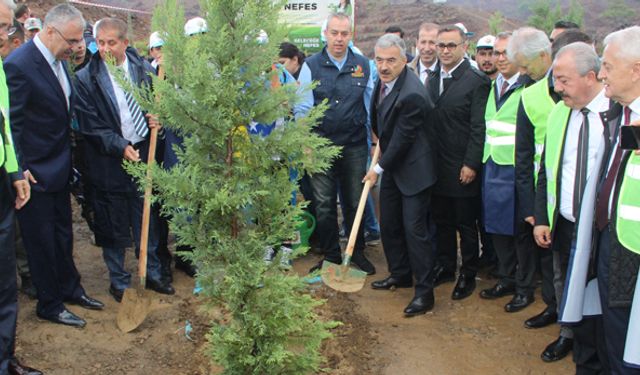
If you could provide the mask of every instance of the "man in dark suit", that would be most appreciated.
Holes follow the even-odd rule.
[[[88,65],[78,72],[76,81],[78,90],[77,111],[81,133],[87,142],[86,152],[90,181],[94,195],[95,232],[97,245],[103,247],[103,257],[108,268],[111,282],[109,292],[120,303],[125,289],[129,287],[131,276],[124,266],[126,248],[132,245],[131,233],[133,233],[135,242],[139,247],[143,205],[143,200],[134,181],[122,166],[123,160],[138,162],[147,158],[149,145],[149,127],[158,126],[157,119],[147,114],[148,123],[137,102],[109,71],[107,59],[112,58],[116,68],[122,70],[125,78],[140,87],[150,87],[154,69],[129,46],[126,23],[116,18],[103,18],[96,27],[96,38],[100,52],[95,54]],[[158,254],[159,232],[159,215],[156,207],[152,207],[149,228],[147,288],[163,294],[175,294],[174,290],[169,281],[162,277],[161,264]]]
[[[71,175],[71,157],[70,134],[74,92],[64,61],[70,57],[75,46],[82,42],[83,16],[78,10],[65,3],[52,8],[46,16],[44,29],[31,41],[13,52],[5,62],[11,102],[11,125],[19,160],[25,176],[32,184],[31,201],[17,213],[34,283],[38,293],[37,315],[44,320],[83,328],[87,322],[65,308],[65,301],[89,309],[103,309],[102,303],[87,296],[80,283],[80,276],[75,266],[72,251],[73,242],[69,182]]]
[[[484,115],[491,82],[485,74],[474,68],[464,56],[468,45],[465,33],[457,26],[447,26],[439,28],[437,40],[438,58],[441,68],[429,77],[428,91],[436,106],[429,116],[429,122],[434,124],[437,144],[437,181],[433,193],[433,211],[437,229],[437,245],[438,257],[434,275],[436,286],[444,282],[455,280],[455,274],[457,262],[457,244],[456,231],[460,234],[460,244],[462,256],[462,264],[459,277],[451,297],[455,300],[466,298],[475,290],[475,277],[477,272],[479,247],[477,223],[480,209],[480,180],[477,175],[482,167],[482,162],[485,132],[485,120]]]
[[[434,257],[433,248],[429,238],[428,222],[427,218],[431,192],[430,188],[435,182],[435,172],[425,119],[427,113],[434,107],[422,83],[406,66],[405,43],[395,34],[386,34],[376,42],[375,57],[379,79],[371,106],[371,118],[372,130],[376,133],[382,153],[381,159],[364,178],[375,184],[379,174],[383,172],[380,194],[381,204],[381,230],[383,246],[389,267],[390,277],[372,283],[373,289],[390,289],[394,287],[411,287],[415,276],[415,296],[404,312],[406,316],[423,314],[434,306],[432,269]]]
[[[8,115],[9,109],[9,95],[4,72],[0,64],[0,202],[0,374],[20,374],[39,375],[40,371],[21,365],[15,357],[15,346],[17,311],[17,298],[16,259],[14,237],[14,210],[22,208],[28,201],[30,197],[30,187],[28,183],[20,172],[12,139]],[[12,30],[13,10],[15,6],[12,1],[0,1],[0,45],[9,43],[9,35]],[[0,54],[4,59],[11,50],[8,49],[0,49]]]

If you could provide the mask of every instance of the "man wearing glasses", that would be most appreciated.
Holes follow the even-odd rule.
[[[80,283],[80,276],[75,266],[72,253],[73,242],[69,184],[71,173],[71,154],[70,135],[74,92],[67,70],[66,60],[71,56],[74,48],[82,42],[84,19],[78,10],[65,3],[52,8],[46,16],[43,30],[32,40],[12,53],[5,62],[5,67],[11,100],[10,112],[12,132],[21,169],[32,187],[31,201],[17,212],[34,284],[38,292],[37,314],[39,318],[57,323],[81,328],[87,323],[65,307],[65,303],[74,304],[84,308],[99,310],[103,308],[102,303],[87,296]]]
[[[456,232],[460,234],[461,242],[462,264],[457,282],[452,294],[452,299],[457,300],[468,297],[475,288],[475,278],[478,267],[478,256],[479,248],[477,224],[480,207],[480,179],[476,177],[482,166],[482,162],[485,132],[485,109],[491,81],[485,74],[472,67],[469,61],[464,58],[468,45],[465,33],[456,26],[446,26],[439,29],[437,39],[437,53],[441,68],[429,78],[428,89],[435,106],[428,120],[434,125],[437,155],[437,180],[433,193],[432,204],[437,231],[437,259],[434,274],[434,286],[454,280],[457,262],[457,243]]]

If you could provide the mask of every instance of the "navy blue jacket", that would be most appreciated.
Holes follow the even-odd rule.
[[[106,66],[98,53],[92,57],[88,65],[77,73],[75,82],[78,95],[76,110],[79,123],[80,132],[87,141],[86,155],[90,181],[98,190],[113,192],[129,192],[135,187],[131,182],[131,178],[122,167],[124,150],[130,142],[122,136],[119,110],[114,90]],[[128,48],[126,52],[129,65],[129,73],[131,78],[138,86],[145,85],[151,86],[152,80],[150,74],[154,75],[154,70],[149,63],[140,57],[133,48]],[[148,145],[148,138],[139,150],[142,159],[146,161]]]
[[[313,130],[320,135],[331,140],[334,144],[343,146],[361,144],[365,144],[367,137],[367,113],[364,103],[364,96],[370,74],[369,63],[365,57],[355,54],[349,49],[347,59],[340,71],[330,59],[325,47],[322,51],[304,60],[311,72],[312,80],[319,82],[313,90],[314,100],[314,106],[320,104],[324,99],[328,100],[329,107],[326,111],[321,123]]]
[[[71,148],[70,135],[72,115],[70,108],[74,108],[75,94],[72,87],[69,107],[59,82],[46,60],[33,41],[29,41],[11,54],[4,62],[10,98],[10,114],[12,134],[20,166],[23,170],[29,170],[38,182],[31,187],[36,192],[59,192],[68,188],[72,168],[71,163]],[[66,63],[62,62],[66,74]],[[72,86],[70,78],[67,73],[67,78]]]

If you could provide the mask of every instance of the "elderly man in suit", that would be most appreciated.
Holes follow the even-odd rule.
[[[375,183],[380,173],[384,170],[381,183],[381,231],[383,245],[389,268],[390,275],[386,278],[372,283],[373,289],[390,289],[396,287],[411,287],[415,277],[415,296],[404,312],[407,317],[422,314],[431,309],[434,303],[432,271],[434,257],[433,248],[429,238],[427,215],[430,204],[431,187],[435,182],[435,173],[425,119],[427,112],[434,107],[421,81],[406,68],[405,43],[395,34],[386,34],[377,41],[375,48],[375,59],[380,79],[371,106],[371,125],[379,140],[382,156],[378,163],[367,174],[364,179]]]
[[[0,64],[0,107],[1,111],[0,122],[2,128],[0,132],[0,274],[0,374],[17,374],[40,375],[40,371],[27,367],[19,363],[15,356],[15,346],[17,311],[17,284],[15,268],[16,260],[14,246],[14,209],[21,209],[28,201],[30,197],[30,186],[19,171],[14,147],[11,136],[10,123],[8,116],[9,98],[4,71]],[[12,24],[14,5],[13,0],[0,0],[0,44],[7,44],[12,30],[15,34]],[[9,49],[1,49],[0,54],[4,59],[9,52]],[[15,198],[11,189],[15,189]]]
[[[437,181],[433,193],[433,209],[437,230],[437,244],[438,258],[434,274],[436,286],[444,282],[455,280],[457,245],[456,231],[460,236],[462,263],[458,280],[452,294],[452,299],[457,300],[469,297],[475,288],[475,278],[478,268],[478,257],[479,247],[477,223],[480,210],[480,179],[478,175],[482,167],[482,162],[485,132],[485,109],[491,82],[489,78],[471,65],[465,54],[468,45],[465,32],[456,26],[444,26],[439,29],[437,39],[439,67],[429,78],[428,89],[431,98],[435,104],[435,109],[429,114],[429,119],[435,128],[437,147]]]
[[[11,125],[19,161],[25,176],[32,184],[31,201],[17,214],[33,278],[38,294],[37,314],[40,318],[58,323],[82,328],[87,322],[65,308],[66,302],[90,309],[103,309],[102,303],[87,296],[80,283],[80,276],[75,266],[72,251],[73,242],[69,182],[71,175],[71,153],[70,136],[74,91],[66,67],[66,61],[71,55],[74,47],[82,42],[84,19],[78,10],[65,3],[52,8],[46,15],[44,28],[33,40],[19,48],[6,59],[5,67],[10,94],[10,109]]]
[[[123,160],[138,162],[147,158],[149,146],[149,128],[159,124],[153,116],[144,114],[126,86],[121,85],[107,67],[111,58],[117,69],[121,69],[126,79],[139,87],[150,87],[154,68],[129,47],[126,22],[113,18],[103,18],[96,27],[96,39],[98,43],[99,53],[94,55],[88,65],[78,72],[76,81],[78,90],[77,110],[81,132],[87,142],[87,161],[94,198],[96,243],[103,248],[103,257],[109,270],[111,284],[109,290],[114,299],[119,302],[130,283],[131,274],[124,268],[125,250],[132,245],[131,233],[133,232],[135,243],[139,247],[143,205],[143,200],[135,183],[123,168]],[[158,254],[159,230],[159,217],[156,207],[151,210],[149,232],[147,288],[163,294],[175,294],[174,290],[168,280],[162,277],[161,264]]]

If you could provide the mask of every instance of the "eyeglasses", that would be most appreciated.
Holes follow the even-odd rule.
[[[443,50],[447,49],[450,50],[454,50],[459,46],[463,44],[464,42],[459,43],[455,43],[451,42],[451,43],[444,44],[446,43],[439,43],[436,45],[438,49]]]
[[[507,51],[502,51],[494,50],[493,52],[493,56],[497,58],[501,57],[502,56],[506,57],[507,55]]]
[[[8,36],[10,36],[14,34],[17,30],[18,29],[11,24],[0,24],[0,31],[2,31],[6,32]]]
[[[60,31],[57,28],[50,26],[48,26],[55,30],[58,35],[71,47],[75,46],[83,42],[83,40],[82,39],[78,39],[70,40],[64,37]]]

